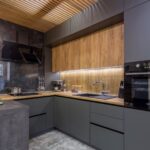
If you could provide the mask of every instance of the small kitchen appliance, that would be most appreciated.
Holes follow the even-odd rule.
[[[52,90],[57,91],[63,91],[64,90],[64,86],[65,82],[62,80],[55,80],[51,82],[52,86]]]

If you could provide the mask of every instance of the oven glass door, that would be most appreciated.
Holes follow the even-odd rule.
[[[150,75],[132,75],[128,76],[125,76],[125,102],[129,102],[134,104],[141,105],[150,103]]]
[[[133,77],[131,83],[132,86],[131,91],[132,89],[131,93],[131,97],[134,102],[135,103],[144,104],[149,102],[150,100],[150,79],[147,77]]]

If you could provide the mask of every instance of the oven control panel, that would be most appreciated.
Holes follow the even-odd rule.
[[[142,62],[138,62],[126,63],[125,66],[125,70],[126,74],[128,72],[150,72],[150,61],[140,61]]]

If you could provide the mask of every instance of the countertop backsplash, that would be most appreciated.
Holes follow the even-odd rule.
[[[118,67],[114,68],[96,69],[91,69],[70,71],[60,72],[60,79],[65,80],[68,90],[70,90],[75,87],[79,88],[79,90],[83,91],[100,93],[102,91],[107,91],[112,94],[118,95],[119,88],[120,84],[120,81],[124,79],[124,71],[123,67]]]
[[[24,90],[37,90],[38,86],[38,84],[39,68],[38,64],[22,64],[10,62],[0,61],[0,93],[7,93],[7,89],[11,88],[12,87],[20,87]]]

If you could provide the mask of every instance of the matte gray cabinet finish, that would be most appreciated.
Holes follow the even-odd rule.
[[[89,115],[89,111],[90,107],[89,102],[85,101],[73,100],[75,99],[71,100],[72,99],[68,100],[69,102],[69,107],[70,113],[69,111],[70,118],[69,116],[70,121],[69,119],[70,129],[70,134],[84,142],[89,143],[89,130],[90,126]]]
[[[77,138],[84,142],[89,143],[89,103],[87,102],[77,100],[68,98],[60,97],[55,97],[54,106],[54,117],[55,127]]]
[[[64,23],[63,23],[60,25],[52,29],[45,34],[45,38],[46,44],[50,43],[48,44],[55,43],[57,41],[58,41],[66,37],[70,34],[71,30],[70,29],[70,20],[68,20]]]
[[[123,107],[120,107],[106,104],[96,103],[91,103],[91,112],[94,113],[103,115],[115,118],[122,119],[123,119]]]
[[[90,7],[86,9],[80,13],[74,16],[70,19],[71,21],[71,33],[75,33],[80,31],[86,28],[95,24],[103,21],[114,16],[119,14],[123,12],[123,0],[112,0],[114,1],[108,0],[101,0],[99,1]]]
[[[149,0],[125,0],[125,10],[129,9],[130,8],[134,7],[147,1]]]
[[[98,2],[87,8],[81,12],[75,15],[71,18],[62,24],[48,31],[45,35],[45,44],[47,45],[51,45],[53,46],[58,44],[61,42],[67,41],[68,40],[77,38],[76,34],[77,35],[80,31],[81,32],[85,30],[92,30],[96,31],[93,29],[88,29],[90,28],[96,24],[101,23],[106,20],[116,16],[122,13],[123,13],[124,7],[124,5],[123,0],[99,0]],[[99,29],[99,25],[97,25],[97,29]],[[84,35],[87,33],[83,34]]]
[[[110,105],[95,103],[91,103],[91,109],[90,118],[90,122],[94,123],[98,125],[99,125],[115,130],[122,132],[124,132],[123,125],[123,109],[122,107],[118,107]]]
[[[34,117],[31,117],[30,120],[29,129],[30,137],[34,137],[35,136],[39,133],[47,129],[46,124],[46,115],[44,114]]]
[[[111,117],[109,117],[107,116],[94,113],[91,113],[91,118],[90,116],[91,120],[89,120],[93,123],[95,123],[95,124],[103,126],[117,131],[124,132],[123,124],[123,120],[122,119],[118,119]]]
[[[69,127],[70,127],[69,116],[69,105],[68,107],[69,100],[65,99],[67,98],[61,97],[55,97],[54,100],[54,126],[59,129],[67,133],[69,133],[70,132]]]
[[[18,101],[24,104],[29,106],[29,114],[30,120],[29,124],[30,128],[30,137],[31,137],[35,136],[39,134],[43,131],[45,131],[51,128],[53,128],[53,98],[51,97],[47,97],[43,98],[38,98],[26,100],[24,100]]]
[[[90,144],[98,149],[103,150],[123,150],[123,134],[118,133],[104,128],[98,126],[92,125],[91,126],[91,141],[90,139],[91,143]],[[137,149],[133,149],[131,150],[135,150]]]
[[[150,136],[150,112],[137,110],[133,109],[130,109],[126,108],[125,111],[125,150],[149,150],[150,148],[150,140],[149,142]]]
[[[28,45],[29,43],[29,30],[25,28],[21,27],[18,27],[17,30],[17,41],[19,44],[23,44]]]
[[[141,61],[150,59],[150,40],[149,42],[150,36],[150,1],[138,6],[125,12],[125,62]]]

